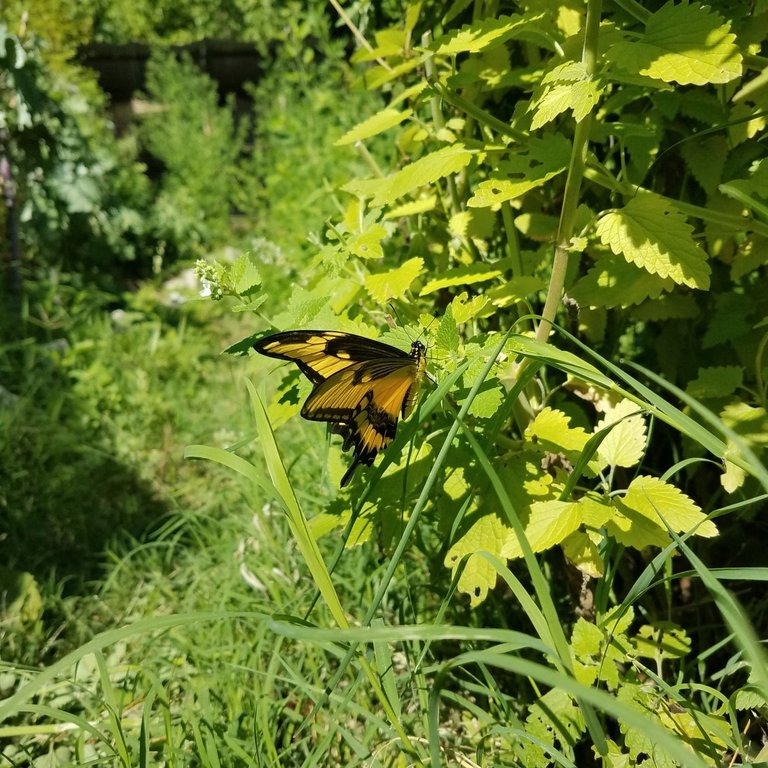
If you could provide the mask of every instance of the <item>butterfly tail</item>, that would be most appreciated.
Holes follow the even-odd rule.
[[[351,464],[345,473],[340,483],[341,488],[345,487],[351,480],[353,475],[356,468],[360,462],[360,458],[356,453]]]

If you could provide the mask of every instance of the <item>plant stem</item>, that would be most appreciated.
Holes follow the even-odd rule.
[[[571,157],[558,229],[550,282],[540,324],[536,336],[537,341],[547,341],[563,292],[569,256],[569,250],[585,167],[588,147],[588,141],[594,112],[590,112],[582,121],[576,124]],[[594,73],[598,48],[601,0],[588,0],[582,61],[590,77]]]

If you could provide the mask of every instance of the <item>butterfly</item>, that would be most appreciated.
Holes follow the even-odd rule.
[[[387,344],[345,332],[314,330],[293,330],[263,337],[252,346],[256,351],[266,356],[294,362],[315,387],[301,408],[301,415],[308,420],[330,422],[332,432],[342,435],[344,451],[354,446],[354,459],[341,480],[341,488],[348,484],[358,464],[371,465],[377,453],[387,447],[394,439],[399,418],[405,419],[413,410],[426,366],[424,345],[418,341],[413,342],[409,353]]]

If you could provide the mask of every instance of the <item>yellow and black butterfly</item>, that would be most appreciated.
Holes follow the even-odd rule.
[[[341,481],[341,488],[349,482],[357,465],[361,463],[370,466],[378,452],[387,447],[394,439],[399,418],[407,418],[415,404],[420,383],[425,371],[425,346],[419,341],[413,342],[409,353],[384,343],[352,334],[334,331],[301,330],[282,332],[262,338],[252,346],[261,354],[294,362],[313,384],[314,388],[302,407],[301,415],[308,420],[330,422],[332,431],[343,436],[343,451],[354,446],[354,460]]]

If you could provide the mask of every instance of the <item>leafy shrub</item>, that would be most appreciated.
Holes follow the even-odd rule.
[[[655,12],[624,6],[601,26],[596,3],[583,9],[531,7],[523,14],[484,15],[479,5],[462,26],[464,4],[456,3],[433,40],[419,28],[420,4],[410,5],[401,24],[376,34],[376,43],[355,56],[369,65],[359,82],[388,96],[388,104],[339,139],[348,146],[390,133],[401,158],[397,168],[347,182],[344,212],[330,227],[302,289],[267,317],[276,328],[331,327],[368,334],[383,321],[386,303],[395,302],[416,336],[441,317],[429,335],[438,387],[372,471],[313,520],[318,531],[339,530],[345,542],[436,545],[427,558],[441,560],[474,606],[485,600],[501,575],[522,603],[545,647],[558,649],[548,662],[567,674],[551,675],[510,653],[494,655],[490,666],[533,677],[554,689],[520,713],[521,694],[489,691],[526,719],[525,733],[538,745],[517,747],[519,731],[490,745],[442,743],[433,720],[430,758],[437,765],[443,748],[489,751],[502,762],[513,755],[525,765],[550,765],[557,750],[573,761],[585,735],[596,736],[588,699],[610,716],[613,702],[649,713],[594,748],[638,765],[663,752],[667,764],[684,764],[689,748],[710,761],[746,748],[707,704],[675,687],[676,674],[707,686],[708,695],[740,697],[747,678],[742,674],[719,686],[721,657],[702,669],[686,663],[699,619],[689,619],[686,595],[673,591],[671,553],[680,548],[731,632],[763,706],[768,697],[765,656],[686,537],[721,537],[719,548],[696,547],[721,563],[730,544],[757,534],[755,514],[768,487],[764,458],[766,356],[765,225],[760,219],[764,152],[751,138],[764,130],[762,91],[746,82],[749,16],[692,3],[667,4]],[[535,554],[561,549],[583,583],[577,607],[595,622],[586,625],[558,612]],[[295,372],[289,372],[270,412],[276,424],[299,411]],[[506,564],[523,561],[539,606],[535,606]],[[671,570],[658,586],[660,611],[643,593],[662,562]],[[274,481],[284,506],[297,515],[296,534],[301,537],[300,507],[281,481]],[[751,588],[762,576],[745,570],[745,598],[764,605],[764,595]],[[646,651],[659,663],[650,690],[643,687]],[[654,702],[663,694],[683,709],[660,718]],[[342,474],[337,452],[330,451],[329,478]],[[273,451],[265,450],[273,478],[282,472]],[[632,607],[641,605],[649,624],[633,623]],[[611,698],[589,697],[591,684],[609,689]],[[621,577],[632,565],[643,570],[640,582]],[[622,649],[616,670],[608,661],[615,641]],[[737,527],[724,515],[749,506]],[[704,637],[690,659],[710,656]],[[611,678],[584,668],[586,654]],[[669,634],[681,641],[676,651],[662,645]],[[377,614],[375,599],[364,621]]]

